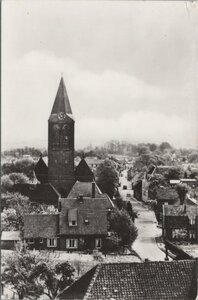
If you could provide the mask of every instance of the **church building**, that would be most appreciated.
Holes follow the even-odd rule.
[[[65,85],[63,78],[61,78],[59,86],[48,122],[48,167],[45,163],[42,156],[35,167],[35,173],[38,180],[41,184],[49,183],[60,193],[62,197],[67,197],[70,191],[76,180],[81,181],[92,181],[94,178],[93,172],[90,169],[84,159],[75,170],[74,163],[74,152],[75,150],[74,145],[75,123],[71,107]]]

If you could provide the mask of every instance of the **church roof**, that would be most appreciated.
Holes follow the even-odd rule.
[[[82,182],[76,181],[71,190],[70,191],[69,195],[68,193],[68,198],[75,198],[79,196],[81,194],[85,197],[92,197],[92,182]],[[105,195],[106,198],[106,194],[103,194],[101,192],[99,188],[95,182],[95,197],[104,197],[104,195]]]
[[[37,180],[41,182],[42,183],[47,183],[48,179],[48,168],[45,162],[42,157],[43,156],[41,156],[34,168],[35,174],[37,178]]]
[[[93,181],[94,177],[94,175],[90,168],[89,167],[86,161],[84,160],[86,159],[82,159],[76,168],[75,173],[75,175],[77,180],[83,182]]]
[[[73,118],[72,116],[72,112],[68,96],[65,85],[63,78],[62,76],[61,78],[58,89],[56,96],[51,113],[51,115],[60,113],[61,112],[67,115],[71,118]]]

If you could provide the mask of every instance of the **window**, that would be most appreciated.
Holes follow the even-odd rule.
[[[69,249],[77,249],[78,245],[78,240],[76,239],[66,239],[66,248]]]
[[[100,239],[95,239],[95,248],[101,248],[102,244],[102,240]]]
[[[27,243],[30,244],[34,244],[34,239],[32,238],[28,239],[27,238]]]
[[[196,237],[196,232],[192,230],[190,230],[189,233],[189,238],[194,240]]]
[[[69,221],[69,226],[77,226],[77,221],[73,220],[71,221]]]
[[[190,225],[195,225],[195,218],[190,218]]]
[[[52,239],[47,239],[47,246],[50,247],[56,247],[57,245],[57,239],[55,238],[50,238]]]
[[[40,238],[39,241],[41,243],[45,242],[44,241],[43,238]]]

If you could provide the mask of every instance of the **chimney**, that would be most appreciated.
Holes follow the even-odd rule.
[[[95,198],[95,182],[93,180],[92,185],[92,198]]]

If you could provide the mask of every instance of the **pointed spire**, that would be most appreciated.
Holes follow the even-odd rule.
[[[66,89],[65,84],[62,76],[61,78],[58,89],[54,103],[51,113],[52,114],[57,114],[61,112],[70,116],[72,115],[72,112],[69,100]]]

